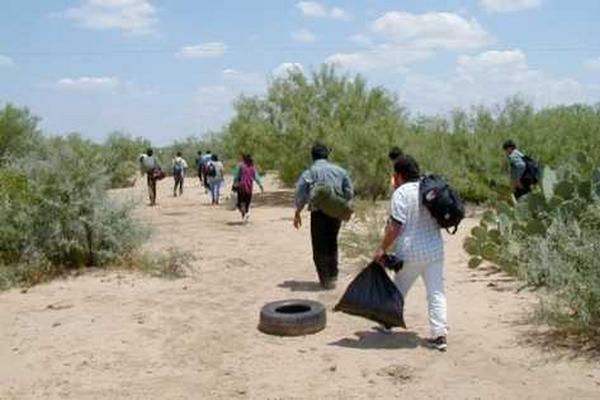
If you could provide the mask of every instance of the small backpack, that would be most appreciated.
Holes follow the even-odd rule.
[[[215,167],[214,163],[210,162],[207,166],[207,176],[210,177],[216,177],[217,173],[216,167]]]
[[[420,182],[420,195],[422,203],[428,210],[432,216],[437,222],[441,228],[445,228],[450,234],[455,234],[461,221],[465,216],[465,211],[464,206],[457,192],[449,185],[444,177],[437,175],[427,175],[422,178]],[[454,231],[450,232],[450,227],[454,227]]]
[[[521,176],[520,180],[523,186],[529,186],[537,184],[539,180],[540,174],[540,168],[538,163],[527,155],[523,155],[523,161],[525,162],[526,166],[522,176]]]

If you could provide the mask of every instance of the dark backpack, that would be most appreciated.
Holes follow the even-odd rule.
[[[437,175],[427,175],[422,178],[420,182],[420,195],[422,203],[428,210],[432,216],[437,222],[441,228],[445,228],[450,234],[455,234],[461,221],[465,216],[465,211],[464,206],[457,192],[449,185],[444,177]],[[450,232],[450,227],[454,227],[454,231]]]
[[[527,155],[523,155],[523,160],[526,165],[524,172],[520,179],[522,185],[527,187],[538,183],[540,175],[540,168],[538,163]]]
[[[216,177],[217,172],[214,163],[210,162],[207,166],[207,176],[210,177]]]

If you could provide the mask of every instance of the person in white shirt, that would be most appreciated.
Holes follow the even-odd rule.
[[[176,156],[172,161],[173,175],[174,179],[174,183],[173,196],[176,197],[178,188],[180,197],[183,193],[183,189],[185,174],[187,170],[188,166],[186,160],[182,157],[182,153],[179,151]]]
[[[443,243],[439,225],[422,203],[419,192],[420,180],[420,173],[418,163],[410,155],[402,155],[394,162],[395,179],[398,185],[392,197],[390,211],[390,218],[385,231],[385,235],[379,247],[375,252],[374,259],[378,262],[392,247],[396,256],[404,261],[404,267],[396,273],[395,282],[404,299],[408,295],[408,291],[417,278],[422,277],[426,287],[431,338],[427,340],[429,345],[441,351],[445,351],[447,347],[447,310],[443,271],[444,258]]]
[[[144,173],[147,177],[148,195],[149,193],[150,206],[156,206],[157,188],[157,180],[162,179],[157,172],[161,171],[160,164],[158,160],[154,154],[153,149],[149,148],[145,153],[140,155],[139,159],[140,167],[140,171],[144,176]]]

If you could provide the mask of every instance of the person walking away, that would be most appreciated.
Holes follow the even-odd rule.
[[[302,173],[297,183],[295,197],[296,209],[294,219],[294,228],[299,229],[302,224],[301,212],[310,201],[311,191],[316,184],[323,184],[331,187],[335,193],[349,202],[354,197],[353,185],[347,172],[342,168],[328,161],[330,151],[325,145],[317,143],[312,147],[311,152],[313,163],[311,167]],[[331,289],[335,288],[338,275],[338,237],[341,226],[341,220],[334,218],[317,209],[313,205],[309,205],[311,213],[311,238],[313,254],[313,259],[321,286],[326,289]]]
[[[205,154],[201,157],[201,166],[203,178],[203,182],[202,183],[205,189],[205,193],[209,193],[208,192],[210,188],[208,183],[207,168],[208,164],[212,159],[212,155],[211,150],[207,150]]]
[[[207,165],[207,169],[208,183],[210,188],[211,194],[211,204],[215,205],[219,204],[221,189],[224,179],[224,167],[222,163],[216,154],[213,154],[211,161]]]
[[[203,177],[202,164],[202,160],[203,154],[201,150],[199,150],[195,159],[195,164],[201,188],[203,185]]]
[[[417,278],[422,277],[426,288],[431,338],[426,341],[432,347],[444,352],[447,347],[447,307],[444,286],[444,257],[443,242],[439,225],[422,202],[420,194],[420,174],[419,167],[414,158],[408,155],[402,155],[396,161],[394,167],[396,178],[399,184],[392,196],[390,210],[390,217],[385,229],[384,238],[374,254],[374,261],[380,261],[387,252],[395,246],[394,255],[404,261],[404,267],[395,274],[395,282],[405,301],[411,287]]]
[[[173,196],[176,198],[177,194],[178,189],[180,197],[183,193],[183,189],[185,174],[188,168],[188,165],[186,161],[182,156],[182,152],[178,151],[175,158],[172,161],[172,167],[173,171],[174,183]]]
[[[502,146],[508,159],[509,169],[509,176],[512,190],[514,195],[517,200],[531,191],[531,187],[533,183],[533,179],[524,179],[527,168],[527,157],[522,152],[518,150],[515,142],[511,140],[507,140]]]
[[[254,182],[256,182],[263,193],[264,191],[264,187],[254,165],[254,164],[251,154],[244,154],[239,164],[234,179],[234,188],[237,192],[238,201],[237,206],[242,218],[246,223],[249,219],[249,215],[252,199]]]
[[[153,149],[149,148],[146,153],[141,156],[139,160],[142,174],[146,174],[147,178],[147,184],[150,203],[150,207],[156,205],[156,189],[158,177],[157,174],[160,170],[160,166],[158,161],[154,154]]]

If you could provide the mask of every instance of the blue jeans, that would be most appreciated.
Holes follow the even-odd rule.
[[[224,181],[215,181],[210,184],[210,188],[212,201],[213,204],[218,204],[219,202],[221,189],[223,182]]]

